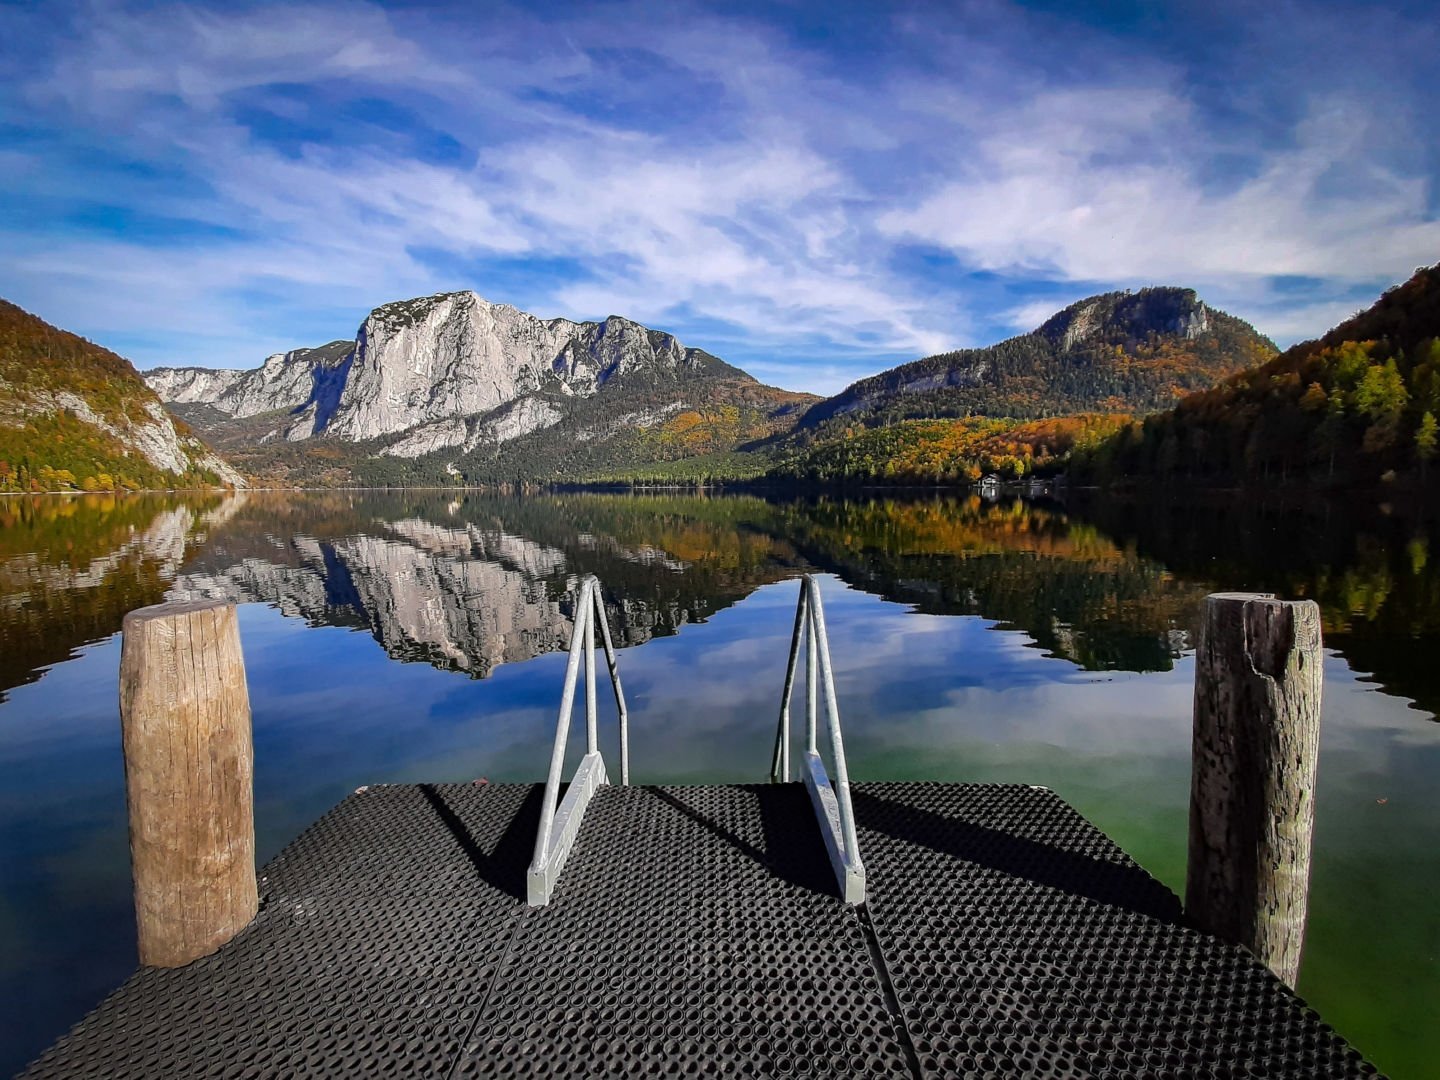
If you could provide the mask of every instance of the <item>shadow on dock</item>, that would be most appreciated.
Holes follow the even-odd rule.
[[[1156,919],[1177,924],[1183,921],[1181,906],[1176,896],[1111,844],[1103,857],[1023,836],[1024,820],[1018,820],[1010,831],[935,812],[914,804],[876,795],[859,786],[851,791],[858,827],[977,866]]]
[[[521,902],[526,899],[526,871],[532,855],[542,806],[543,788],[537,785],[532,787],[517,809],[514,816],[490,852],[486,852],[451,803],[455,795],[434,784],[420,784],[417,789],[434,810],[469,859],[481,879],[493,888]]]
[[[756,795],[764,847],[758,847],[680,797],[687,789],[647,788],[643,790],[693,821],[711,834],[747,856],[777,879],[812,893],[828,896],[836,896],[836,883],[822,846],[807,794],[799,785],[740,786]]]
[[[523,887],[542,800],[540,785],[385,785],[353,794],[293,842],[263,870],[266,909],[218,952],[177,969],[143,968],[30,1067],[27,1080],[149,1077],[574,1076],[694,1073],[758,1076],[1374,1076],[1375,1070],[1246,951],[1179,924],[1176,898],[1052,792],[1023,785],[863,783],[852,788],[870,892],[863,912],[841,902],[805,789],[800,784],[678,788],[603,787],[597,792],[551,904],[528,908]]]

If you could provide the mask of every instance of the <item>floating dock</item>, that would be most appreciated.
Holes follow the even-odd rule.
[[[629,787],[628,714],[598,581],[583,580],[546,784],[386,785],[356,791],[254,876],[248,708],[233,607],[199,604],[142,609],[127,616],[121,680],[140,947],[146,965],[30,1067],[26,1078],[711,1075],[773,1077],[838,1076],[1345,1077],[1376,1072],[1248,950],[1196,929],[1176,897],[1052,791],[1023,785],[849,783],[819,586],[802,580],[767,786]],[[1298,965],[1309,815],[1275,799],[1253,800],[1243,771],[1218,785],[1242,793],[1245,814],[1192,815],[1192,863],[1222,849],[1231,859],[1198,898],[1234,896],[1227,881],[1254,878],[1241,892],[1279,971]],[[621,786],[610,786],[597,735],[597,637],[612,681],[618,718]],[[1289,627],[1283,601],[1225,594],[1214,598],[1262,627]],[[569,785],[560,783],[582,669],[586,749]],[[803,665],[806,737],[792,784],[790,700]],[[1319,638],[1291,635],[1286,663],[1318,671]],[[1269,790],[1305,794],[1306,780],[1278,785],[1258,750],[1244,759]],[[1245,705],[1246,728],[1268,723],[1263,705]],[[819,753],[823,711],[835,781]],[[1276,881],[1254,869],[1291,867]]]
[[[142,968],[23,1074],[26,1078],[707,1075],[779,1077],[876,1076],[1333,1077],[1375,1075],[1375,1070],[1249,953],[1187,926],[1178,899],[1050,790],[1017,785],[855,783],[850,790],[868,886],[864,905],[845,904],[805,787],[787,783],[751,786],[598,788],[547,906],[527,905],[527,875],[544,799],[544,785],[383,785],[352,794],[262,869],[260,914],[226,946],[180,969]]]

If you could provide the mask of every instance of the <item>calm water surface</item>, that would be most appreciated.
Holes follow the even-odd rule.
[[[799,572],[821,572],[852,777],[1024,782],[1052,786],[1171,887],[1183,892],[1194,632],[1202,596],[1220,587],[1318,599],[1326,622],[1326,684],[1309,936],[1299,991],[1343,1034],[1395,1077],[1430,1077],[1440,1056],[1440,803],[1440,535],[1373,510],[1078,501],[1066,506],[954,499],[767,502],[756,498],[579,494],[510,499],[417,492],[0,499],[0,779],[0,1074],[20,1067],[129,973],[135,958],[116,694],[120,622],[126,610],[172,597],[226,597],[238,601],[254,718],[258,844],[264,860],[356,786],[384,782],[540,779],[547,763],[579,576],[596,572],[604,585],[632,714],[632,770],[636,782],[747,782],[765,779]]]

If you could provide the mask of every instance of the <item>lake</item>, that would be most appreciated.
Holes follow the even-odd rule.
[[[1076,493],[1066,504],[954,496],[792,499],[584,493],[505,497],[437,491],[0,498],[0,1001],[0,1074],[19,1068],[119,983],[136,963],[117,699],[120,624],[125,611],[173,597],[238,600],[254,722],[257,843],[262,862],[355,787],[383,782],[542,780],[549,756],[579,578],[598,574],[617,641],[631,720],[632,780],[641,783],[757,782],[766,779],[800,573],[820,574],[852,779],[1016,781],[1053,787],[1172,889],[1184,893],[1194,643],[1203,596],[1219,589],[1261,590],[1320,602],[1326,635],[1325,694],[1309,931],[1298,992],[1393,1077],[1428,1077],[1440,1055],[1440,722],[1440,530],[1431,524],[1338,503],[1242,503],[1241,499],[1127,500]],[[613,754],[614,721],[600,735]]]

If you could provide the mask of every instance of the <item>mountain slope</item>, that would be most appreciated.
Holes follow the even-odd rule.
[[[1212,386],[1218,379],[1275,354],[1274,345],[1242,321],[1205,305],[1191,289],[1159,287],[1091,296],[1060,311],[1034,331],[990,346],[927,357],[860,381],[808,410],[795,431],[775,442],[769,477],[782,482],[925,484],[970,483],[991,472],[1011,479],[1058,468],[1074,453],[1088,453],[1130,422],[1131,415],[1169,406],[1189,388]]]
[[[178,428],[130,363],[118,355],[50,325],[10,303],[0,300],[0,491],[175,487],[218,485],[244,486],[243,478],[186,430]]]
[[[1410,280],[1386,292],[1375,304],[1314,341],[1298,344],[1269,362],[1236,375],[1215,388],[1186,397],[1171,410],[1132,425],[1076,462],[1081,471],[1102,479],[1120,476],[1164,477],[1176,474],[1224,482],[1282,480],[1303,476],[1335,482],[1371,482],[1389,471],[1416,470],[1423,482],[1437,451],[1437,423],[1440,419],[1440,267],[1420,268]]]
[[[1275,346],[1243,321],[1205,305],[1191,289],[1161,287],[1093,296],[1067,307],[1034,331],[990,346],[941,354],[909,363],[860,381],[807,411],[801,427],[814,428],[836,417],[869,424],[913,418],[982,415],[1027,418],[1091,411],[1143,413],[1170,405],[1186,391],[1206,387],[1225,376],[1274,356]]]
[[[354,341],[286,354],[249,373],[170,368],[152,373],[151,384],[166,400],[254,470],[293,480],[320,478],[331,482],[416,483],[463,478],[486,481],[563,479],[693,453],[724,452],[787,427],[815,397],[771,389],[701,349],[686,348],[674,336],[614,315],[601,322],[545,320],[465,291],[386,304],[369,313]]]

